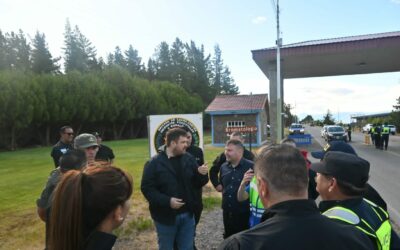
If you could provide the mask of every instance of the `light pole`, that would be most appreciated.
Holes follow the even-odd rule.
[[[277,139],[276,143],[279,143],[282,139],[282,133],[283,129],[282,124],[282,109],[281,84],[281,78],[280,57],[280,47],[282,42],[280,36],[279,15],[279,0],[277,0],[276,19],[277,17],[277,42],[276,40],[277,48],[277,55],[276,59],[277,63],[277,118],[276,116],[277,122]]]

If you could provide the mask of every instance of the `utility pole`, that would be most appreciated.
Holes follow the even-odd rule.
[[[282,109],[281,84],[281,78],[280,57],[280,47],[282,42],[280,36],[279,15],[279,0],[277,0],[276,19],[277,17],[277,42],[276,40],[277,48],[277,59],[276,57],[277,65],[277,118],[276,116],[277,122],[277,142],[275,143],[279,143],[282,139],[282,133],[283,129],[282,124]]]

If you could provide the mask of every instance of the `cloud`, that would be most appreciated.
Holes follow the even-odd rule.
[[[253,18],[252,21],[253,24],[260,24],[266,22],[267,18],[264,16],[260,16]]]
[[[400,0],[392,0],[390,1],[396,4],[400,4]]]

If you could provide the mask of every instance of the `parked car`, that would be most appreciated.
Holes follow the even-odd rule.
[[[335,140],[341,140],[347,142],[347,134],[344,128],[340,126],[328,126],[325,135],[325,140],[328,142]]]
[[[362,132],[365,133],[369,133],[370,129],[372,128],[372,124],[368,123],[370,124],[366,124],[363,128],[362,126]]]
[[[304,134],[304,127],[300,124],[293,123],[289,128],[289,133],[290,135],[295,134]]]
[[[388,127],[390,128],[390,132],[393,136],[394,135],[396,134],[396,126],[394,125],[388,125]]]
[[[321,137],[323,137],[324,139],[327,129],[328,125],[326,125],[322,127],[321,132]]]

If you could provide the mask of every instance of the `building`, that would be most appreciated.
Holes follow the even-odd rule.
[[[212,146],[224,146],[229,137],[232,132],[239,131],[244,135],[245,141],[245,145],[249,147],[250,143],[254,146],[260,146],[267,138],[269,132],[268,101],[268,94],[256,94],[252,95],[225,95],[217,96],[209,105],[204,112],[211,115]]]
[[[376,118],[385,120],[386,119],[390,119],[391,113],[392,112],[387,112],[385,113],[381,113],[365,115],[359,115],[351,116],[351,118],[354,122],[355,119],[355,125],[361,128],[363,126],[368,123],[369,120]]]

